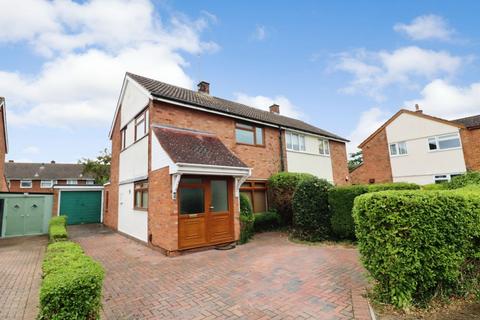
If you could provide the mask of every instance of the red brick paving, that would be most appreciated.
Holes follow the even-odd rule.
[[[22,237],[16,238],[0,239],[0,319],[23,319],[28,320],[36,318],[38,311],[39,288],[41,283],[41,264],[47,240],[43,235],[39,237]]]
[[[179,257],[169,258],[156,251],[98,225],[69,227],[71,239],[80,243],[88,254],[101,262],[107,270],[104,286],[104,308],[102,318],[107,319],[326,319],[369,319],[367,300],[361,296],[367,283],[363,277],[364,269],[359,265],[357,249],[329,246],[306,246],[289,242],[283,233],[268,233],[257,235],[252,242],[227,251],[212,250],[188,254]]]

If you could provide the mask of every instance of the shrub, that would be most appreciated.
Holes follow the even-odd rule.
[[[69,241],[64,241],[51,244],[48,246],[42,267],[44,276],[40,291],[40,308],[39,319],[98,319],[101,305],[101,296],[104,271],[101,265],[89,257],[84,255],[83,251],[79,245]]]
[[[416,190],[421,188],[418,184],[412,183],[401,182],[397,182],[395,183],[374,184],[372,184],[368,185],[368,192],[374,192],[390,190]]]
[[[337,238],[355,240],[355,229],[352,214],[352,210],[355,197],[368,192],[368,186],[362,185],[354,185],[352,186],[348,186],[332,188],[328,193],[328,199],[332,215],[330,220],[333,233]]]
[[[470,171],[463,175],[457,176],[452,178],[452,180],[448,183],[447,184],[448,189],[456,189],[464,187],[470,185],[480,185],[480,172]]]
[[[280,227],[281,223],[281,219],[277,212],[273,211],[267,211],[269,212],[259,213],[255,213],[254,230],[256,232],[261,232],[274,230]]]
[[[328,202],[328,192],[333,186],[325,180],[312,177],[302,181],[298,186],[294,194],[293,201],[293,235],[300,239],[310,241],[318,241],[326,239],[331,235],[330,218],[330,212]]]
[[[276,211],[280,215],[283,225],[291,225],[293,213],[292,205],[293,195],[300,182],[308,178],[314,177],[310,174],[302,173],[281,172],[271,176],[268,182],[269,202],[270,208]]]
[[[421,186],[422,190],[446,190],[448,188],[447,183],[434,183],[425,185]]]
[[[67,217],[65,216],[52,217],[49,223],[49,238],[51,242],[62,241],[66,240],[68,238],[66,226],[67,224]]]
[[[239,243],[242,244],[246,243],[253,235],[253,226],[255,218],[253,212],[249,199],[244,195],[240,193],[240,226],[241,224],[240,232],[240,236]]]
[[[480,193],[471,190],[430,192],[426,191],[389,191],[365,194],[356,198],[353,211],[359,247],[363,263],[375,281],[374,291],[380,301],[392,304],[398,307],[405,308],[413,304],[423,304],[437,294],[449,296],[455,294],[464,294],[469,287],[465,284],[478,279],[467,278],[472,275],[478,277],[479,272],[470,272],[479,265],[478,244],[480,233]]]

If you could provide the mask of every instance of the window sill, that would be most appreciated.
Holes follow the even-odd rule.
[[[463,148],[461,147],[455,147],[457,148],[442,149],[432,150],[428,150],[428,153],[446,152],[447,151],[461,150]]]
[[[305,151],[300,151],[288,149],[285,150],[288,152],[297,153],[309,155],[318,156],[323,157],[330,158],[330,155],[323,155],[318,153],[314,153]]]
[[[236,142],[236,145],[246,146],[253,147],[258,147],[265,148],[265,145],[257,145],[253,144],[243,143]]]
[[[390,155],[391,158],[396,158],[408,156],[408,154],[402,154],[398,155]]]
[[[140,211],[144,212],[148,211],[148,208],[140,208],[134,207],[133,210],[136,211]]]

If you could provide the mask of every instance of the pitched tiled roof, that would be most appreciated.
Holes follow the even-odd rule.
[[[327,131],[306,123],[302,121],[259,109],[235,102],[212,96],[208,94],[202,93],[179,87],[131,73],[127,73],[128,76],[136,81],[154,96],[157,97],[199,106],[208,109],[263,122],[320,135],[344,141],[348,140],[337,135]]]
[[[79,179],[93,179],[94,177],[90,174],[83,174],[84,166],[80,164],[52,163],[27,163],[5,162],[5,177],[8,179],[26,179],[37,180],[41,179],[46,180],[56,180]]]
[[[473,116],[452,120],[454,122],[459,123],[463,125],[468,128],[480,128],[480,115],[476,115],[474,116]]]
[[[213,134],[176,128],[159,126],[152,129],[162,147],[174,163],[181,163],[200,164],[235,167],[248,167],[239,159]]]

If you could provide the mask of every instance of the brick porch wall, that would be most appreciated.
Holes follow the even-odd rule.
[[[374,179],[376,183],[385,183],[393,181],[388,146],[388,142],[385,129],[383,129],[365,145],[362,147],[363,157],[363,164],[350,173],[351,181],[354,184],[368,184],[370,179]]]
[[[464,156],[467,169],[468,170],[480,171],[480,128],[476,129],[463,129],[460,131],[463,149]]]
[[[349,175],[347,160],[346,145],[345,143],[334,141],[329,141],[330,149],[330,155],[332,164],[333,176],[334,181],[335,185],[347,185],[351,182],[345,178],[350,176]]]

